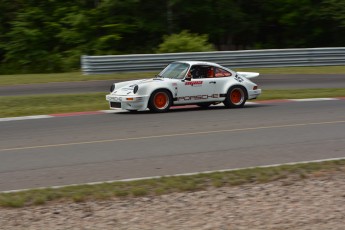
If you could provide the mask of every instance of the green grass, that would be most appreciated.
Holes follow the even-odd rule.
[[[99,80],[130,79],[134,79],[147,78],[152,77],[159,73],[159,71],[154,71],[152,72],[144,72],[122,73],[107,74],[89,75],[84,75],[80,72],[63,73],[43,74],[30,74],[8,75],[0,75],[0,86],[10,85],[25,84],[39,83],[60,82],[84,81]],[[320,67],[288,67],[266,68],[234,68],[234,70],[239,71],[249,71],[258,72],[261,74],[345,74],[345,66],[322,66]]]
[[[302,89],[280,90],[264,90],[258,100],[282,99],[291,99],[310,98],[314,98],[335,97],[344,97],[345,95],[345,89],[343,88],[328,88],[330,89],[324,88],[326,89]]]
[[[67,82],[86,81],[99,80],[130,79],[134,79],[147,78],[154,77],[158,72],[146,72],[124,73],[105,74],[91,75],[84,75],[80,72],[63,73],[43,74],[30,74],[8,75],[0,75],[0,86],[12,85],[25,84],[42,83],[59,82]]]
[[[93,111],[109,109],[108,104],[105,100],[105,93],[89,93],[87,94],[76,94],[54,95],[17,96],[7,96],[1,97],[0,106],[0,117],[10,117],[31,115],[48,114],[71,112]],[[345,91],[344,87],[339,89],[309,89],[287,90],[265,90],[258,100],[277,99],[288,99],[332,97],[345,97]]]
[[[253,168],[224,172],[218,172],[185,176],[175,176],[144,180],[125,182],[104,183],[95,185],[88,185],[72,186],[53,189],[40,189],[9,193],[0,193],[0,207],[8,207],[17,208],[27,206],[42,205],[52,201],[67,202],[84,202],[90,200],[108,200],[116,197],[120,199],[143,196],[153,196],[178,192],[189,192],[221,187],[237,186],[245,184],[256,183],[266,183],[278,180],[283,180],[283,185],[288,185],[297,180],[330,175],[335,172],[345,172],[345,160],[332,161],[313,163],[308,163],[262,168]]]
[[[0,117],[9,117],[31,115],[47,114],[71,112],[93,111],[105,109],[109,109],[108,104],[105,100],[105,93],[90,93],[88,94],[79,94],[57,95],[46,95],[24,96],[11,96],[1,97],[0,106]]]

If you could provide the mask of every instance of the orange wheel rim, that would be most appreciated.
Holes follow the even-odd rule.
[[[236,89],[232,91],[230,95],[231,102],[234,104],[237,104],[241,102],[242,98],[242,94],[240,90]]]
[[[154,102],[156,107],[160,109],[164,108],[165,107],[166,107],[168,100],[166,94],[162,93],[159,93],[155,95]]]

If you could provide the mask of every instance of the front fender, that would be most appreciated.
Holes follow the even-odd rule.
[[[144,95],[149,96],[155,91],[161,89],[168,90],[171,94],[173,98],[176,97],[177,90],[176,86],[175,86],[171,83],[160,82],[156,82],[156,83],[147,84],[139,85],[138,93],[136,94],[140,95]]]

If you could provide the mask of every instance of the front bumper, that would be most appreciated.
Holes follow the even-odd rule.
[[[107,96],[106,94],[106,99],[109,103],[111,109],[116,109],[120,108],[126,110],[145,110],[147,107],[149,97],[147,96],[139,96],[125,95],[127,96],[120,95],[108,94]]]

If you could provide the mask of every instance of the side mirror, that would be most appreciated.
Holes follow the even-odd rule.
[[[110,88],[110,92],[113,92],[115,88],[115,84],[112,84]]]

